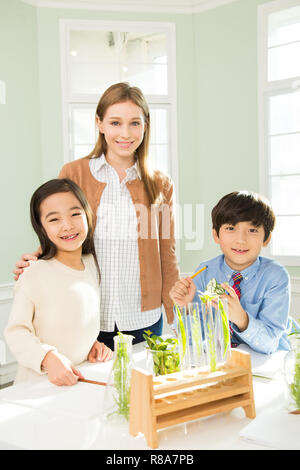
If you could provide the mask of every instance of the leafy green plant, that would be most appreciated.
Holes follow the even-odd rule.
[[[299,353],[295,355],[295,365],[294,378],[293,382],[290,386],[291,394],[296,404],[298,409],[300,410],[300,353]]]
[[[126,337],[130,335],[125,335],[120,332],[117,333],[122,339],[117,343],[115,357],[113,365],[114,380],[114,384],[115,392],[113,396],[117,409],[110,414],[116,414],[124,416],[127,421],[129,419],[130,399],[130,358],[128,352],[128,347],[129,343],[126,341]]]
[[[294,356],[295,355],[295,366],[294,372],[293,381],[290,385],[290,391],[291,395],[295,402],[298,410],[300,410],[300,346],[298,345],[299,346],[295,348]],[[288,335],[294,337],[296,341],[300,341],[300,330],[298,330]]]
[[[224,342],[224,346],[223,359],[226,355],[227,351],[230,344],[230,339],[229,324],[227,316],[221,299],[219,299],[219,309],[221,316],[223,331]]]
[[[206,287],[206,292],[208,292],[212,294],[222,295],[226,293],[225,289],[217,282],[215,278],[212,278],[208,283]]]
[[[153,368],[155,376],[159,375],[163,375],[171,373],[180,371],[180,358],[179,354],[176,350],[178,343],[177,338],[171,338],[163,339],[162,337],[155,335],[154,336],[150,330],[147,330],[143,336],[147,343],[148,349],[152,351],[151,353],[153,358]]]
[[[182,316],[181,312],[177,304],[175,302],[175,307],[178,318],[180,332],[181,336],[182,346],[182,359],[185,355],[186,349],[186,333]]]

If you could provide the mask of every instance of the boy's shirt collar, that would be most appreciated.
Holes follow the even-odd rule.
[[[242,274],[243,278],[243,283],[245,280],[245,283],[253,278],[258,270],[261,262],[259,256],[252,265],[241,271],[238,271]],[[232,274],[237,271],[229,267],[225,260],[224,254],[223,256],[223,264],[222,269],[225,274],[227,282],[231,283],[230,282],[232,275]]]

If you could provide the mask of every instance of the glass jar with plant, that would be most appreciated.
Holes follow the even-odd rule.
[[[148,368],[152,371],[155,376],[168,374],[180,371],[180,356],[178,350],[178,342],[177,338],[167,338],[165,339],[157,335],[153,335],[151,331],[147,330],[143,336],[147,343],[147,364]]]

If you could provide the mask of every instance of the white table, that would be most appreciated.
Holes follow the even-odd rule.
[[[135,450],[149,449],[143,435],[135,437],[130,436],[126,427],[119,427],[103,422],[102,409],[105,387],[81,382],[72,387],[57,387],[49,382],[47,376],[42,376],[33,381],[9,387],[0,391],[0,449],[18,448],[27,449],[82,449]],[[239,433],[251,420],[245,416],[243,409],[239,408],[229,412],[223,413],[159,431],[159,450],[167,449],[171,450],[182,449],[188,450],[211,449],[267,449],[268,447],[251,443],[239,437]],[[280,374],[277,378],[269,381],[254,378],[254,391],[257,417],[264,409],[281,407],[284,399],[282,380]],[[85,363],[79,367],[85,377],[94,380],[102,381],[107,379],[112,363],[89,364]],[[137,366],[143,366],[145,360],[144,343],[134,346],[134,358]]]

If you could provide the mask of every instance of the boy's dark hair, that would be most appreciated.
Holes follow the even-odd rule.
[[[223,224],[229,224],[236,225],[237,223],[245,221],[250,222],[256,227],[263,226],[265,235],[264,240],[265,242],[273,230],[275,225],[275,215],[268,200],[261,195],[250,191],[239,191],[227,194],[221,199],[213,209],[211,213],[213,229],[215,229],[218,236],[220,228]]]
[[[88,230],[87,236],[82,246],[82,254],[92,254],[94,258],[100,280],[100,271],[96,256],[93,237],[93,216],[91,208],[82,190],[76,183],[69,179],[65,178],[66,179],[53,179],[43,184],[38,188],[36,190],[32,196],[30,204],[30,213],[32,225],[39,239],[42,253],[41,253],[38,258],[47,260],[53,258],[56,254],[57,249],[54,243],[49,239],[41,222],[41,218],[40,207],[42,202],[51,195],[63,192],[72,192],[83,208],[87,218]]]

